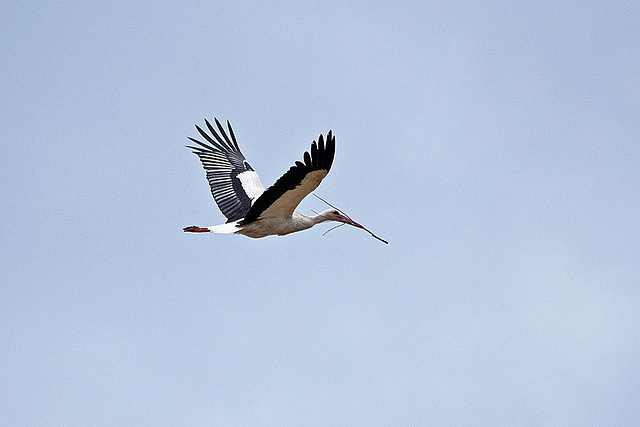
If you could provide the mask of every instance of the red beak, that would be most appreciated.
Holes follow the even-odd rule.
[[[363,226],[356,222],[345,216],[341,215],[339,219],[339,221],[340,221],[349,225],[351,225],[358,228],[364,228]]]

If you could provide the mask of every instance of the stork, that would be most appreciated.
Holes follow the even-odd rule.
[[[260,238],[271,235],[285,235],[310,228],[317,224],[327,221],[336,221],[369,231],[336,208],[326,210],[313,216],[306,216],[294,210],[309,193],[316,189],[329,172],[333,162],[335,151],[335,138],[330,129],[325,139],[322,134],[311,145],[310,153],[306,151],[303,156],[304,162],[298,161],[270,187],[265,190],[258,176],[239,149],[232,127],[227,120],[228,134],[218,120],[214,118],[217,130],[205,118],[205,124],[211,135],[196,124],[196,128],[206,143],[190,137],[188,138],[198,146],[188,146],[199,158],[206,172],[212,195],[220,210],[227,219],[225,224],[206,227],[192,226],[186,227],[182,231],[197,233],[208,232],[228,234],[233,233],[244,235],[253,238]]]

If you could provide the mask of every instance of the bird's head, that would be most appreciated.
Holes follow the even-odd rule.
[[[335,221],[347,224],[359,228],[365,228],[359,224],[337,210],[335,209],[329,209],[321,212],[319,216],[323,222],[326,221]]]

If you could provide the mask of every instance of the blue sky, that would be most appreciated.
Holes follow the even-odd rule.
[[[0,424],[5,425],[605,425],[637,425],[640,421],[640,221],[640,128],[640,7],[632,2],[463,2],[316,2],[142,2],[15,2],[4,5],[0,20],[2,115],[0,305]],[[184,234],[183,226],[223,223],[197,158],[184,147],[204,117],[231,121],[243,152],[268,186],[296,161],[320,133],[335,131],[337,159],[317,193],[390,242],[388,247],[358,229],[344,227],[322,236],[328,224],[289,236],[255,240],[237,236]],[[326,208],[316,199],[307,199],[298,208],[303,214]]]

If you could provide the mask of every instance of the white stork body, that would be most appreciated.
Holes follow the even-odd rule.
[[[220,225],[206,227],[206,230],[211,232],[225,234],[235,233],[244,235],[248,237],[259,238],[271,235],[284,235],[310,228],[319,223],[330,219],[322,218],[322,214],[313,217],[309,217],[294,211],[293,215],[289,218],[278,217],[276,218],[263,218],[246,225],[239,225],[240,220]]]
[[[253,170],[240,151],[230,124],[227,120],[230,139],[219,121],[214,119],[220,135],[206,119],[205,124],[213,137],[196,125],[198,131],[208,144],[189,137],[189,139],[200,146],[189,146],[200,159],[206,171],[212,194],[220,210],[229,219],[225,224],[207,227],[192,226],[184,228],[184,232],[210,232],[227,234],[234,233],[254,238],[259,238],[271,235],[284,235],[310,228],[319,223],[326,221],[336,221],[362,228],[363,227],[335,209],[327,210],[310,218],[294,210],[304,198],[318,187],[331,168],[335,152],[335,138],[329,130],[325,141],[322,134],[312,143],[310,152],[304,152],[304,163],[299,161],[271,186],[265,190],[260,181],[258,174]]]

